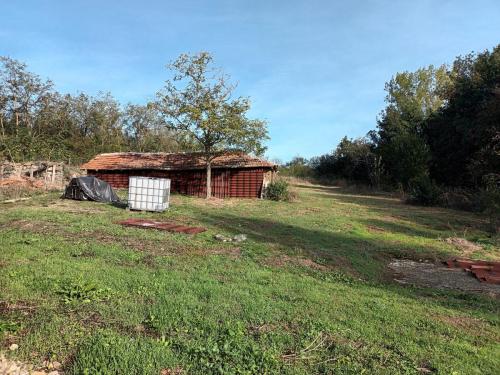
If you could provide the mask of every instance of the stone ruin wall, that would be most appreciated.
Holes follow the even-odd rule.
[[[40,161],[34,161],[32,162],[19,163],[7,162],[0,162],[0,181],[2,180],[20,178],[28,178],[44,182],[45,186],[63,186],[65,183],[65,164],[60,162]]]

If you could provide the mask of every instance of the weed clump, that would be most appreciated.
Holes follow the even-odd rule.
[[[112,291],[108,288],[101,288],[91,282],[80,280],[75,280],[73,281],[64,281],[60,283],[57,293],[65,304],[82,302],[83,303],[98,302],[109,299]]]

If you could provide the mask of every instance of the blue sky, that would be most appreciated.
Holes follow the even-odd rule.
[[[0,0],[0,53],[26,62],[31,70],[54,81],[58,90],[72,93],[83,91],[92,94],[109,91],[121,102],[145,102],[151,99],[169,75],[164,66],[182,52],[208,51],[214,54],[217,63],[238,83],[238,94],[251,97],[253,104],[251,116],[268,120],[271,139],[268,143],[268,157],[287,160],[296,155],[308,157],[330,152],[344,135],[352,137],[362,136],[376,125],[376,117],[384,105],[384,85],[397,71],[412,70],[425,65],[452,62],[455,56],[491,48],[500,42],[500,0],[405,0],[297,1],[293,0],[205,1],[180,0],[176,1],[77,1],[14,1]]]

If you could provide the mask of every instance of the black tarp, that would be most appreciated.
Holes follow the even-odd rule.
[[[80,200],[88,200],[100,202],[115,203],[119,202],[119,198],[108,183],[93,176],[83,176],[81,177],[72,178],[72,179],[66,188],[62,198]]]

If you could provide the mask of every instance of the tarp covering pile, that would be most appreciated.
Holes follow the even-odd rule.
[[[119,198],[108,183],[93,176],[84,176],[80,177],[72,178],[63,195],[63,198],[78,200],[87,200],[101,202],[114,203],[119,202]]]

